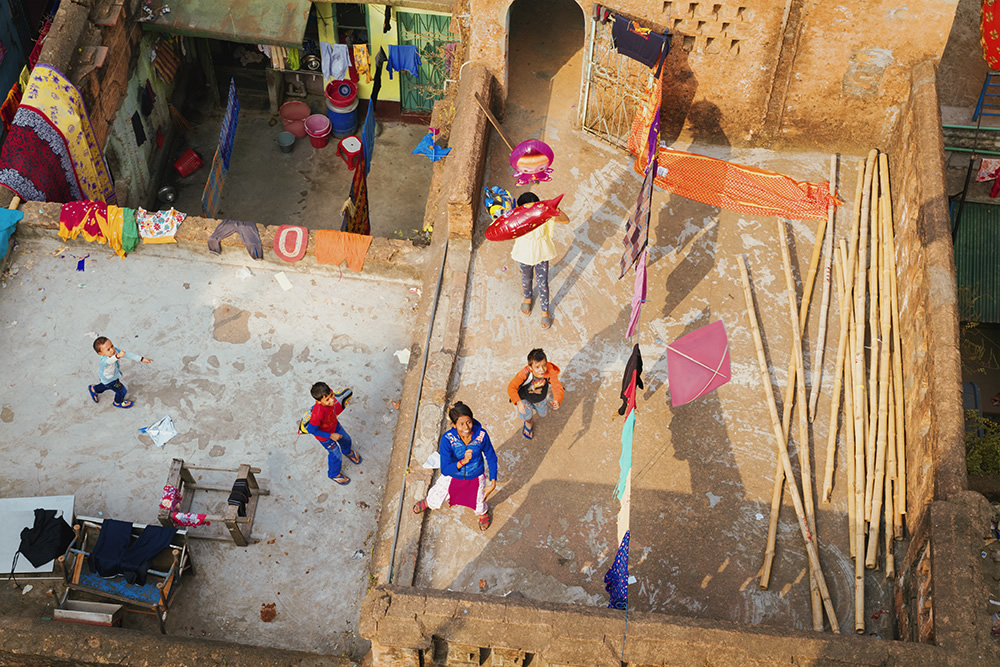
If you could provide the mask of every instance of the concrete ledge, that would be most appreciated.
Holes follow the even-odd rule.
[[[485,651],[515,651],[532,654],[536,664],[566,666],[692,664],[783,664],[928,665],[963,664],[963,660],[938,647],[849,635],[837,635],[709,621],[657,614],[630,612],[625,649],[622,657],[622,635],[625,630],[625,614],[616,610],[535,602],[523,599],[493,598],[485,595],[472,597],[441,591],[383,585],[371,591],[363,603],[360,632],[381,647],[393,646],[400,651],[399,660],[383,663],[393,665],[418,664],[410,661],[415,653],[423,652],[424,664],[431,662],[429,652],[436,638],[449,643],[448,664],[453,664],[451,647],[459,647],[464,658],[469,646]]]
[[[422,278],[427,257],[431,254],[428,248],[419,247],[405,240],[374,237],[365,260],[364,268],[359,274],[343,265],[339,266],[318,264],[315,258],[315,234],[311,232],[306,256],[297,263],[289,263],[279,259],[273,252],[273,240],[278,226],[256,224],[264,250],[264,260],[251,260],[237,234],[222,240],[222,254],[217,256],[208,251],[207,241],[220,221],[189,215],[181,225],[175,237],[177,244],[139,244],[133,254],[142,255],[171,256],[177,246],[203,256],[205,260],[234,264],[266,267],[270,269],[297,272],[309,271],[349,277],[418,284]],[[25,215],[18,224],[17,233],[18,238],[45,236],[57,237],[61,204],[45,202],[23,202],[20,208]],[[101,244],[89,243],[79,238],[63,242],[69,246],[111,249]]]
[[[476,63],[468,66],[460,81],[455,108],[455,120],[452,126],[449,144],[454,150],[447,163],[446,178],[448,185],[448,221],[450,237],[470,240],[475,219],[475,207],[478,202],[488,146],[487,135],[489,127],[486,115],[475,99],[477,95],[488,105],[492,104],[493,75],[482,63]]]
[[[357,664],[346,658],[313,654],[179,637],[154,635],[118,628],[106,628],[20,618],[0,617],[0,664],[21,667],[113,665],[128,665],[132,667],[178,667],[182,666],[275,667],[348,667]]]

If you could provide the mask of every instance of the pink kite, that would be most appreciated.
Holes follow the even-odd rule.
[[[685,404],[706,394],[731,380],[730,360],[727,335],[722,321],[716,321],[682,337],[667,347],[668,376],[672,405],[677,406]]]

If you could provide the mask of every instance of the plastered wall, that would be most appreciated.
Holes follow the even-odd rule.
[[[675,138],[700,119],[690,117],[689,112],[713,114],[723,139],[734,145],[844,146],[863,148],[886,144],[899,117],[908,89],[908,71],[919,62],[939,59],[947,42],[958,0],[914,0],[904,5],[890,0],[846,0],[830,3],[795,0],[721,1],[667,0],[611,0],[606,6],[641,20],[652,28],[669,29],[674,35],[665,81],[663,110],[665,138]],[[505,95],[510,74],[507,70],[508,11],[513,0],[459,0],[457,7],[470,15],[470,61],[481,61],[493,70]],[[579,2],[589,33],[592,2]],[[516,0],[548,3],[552,0]]]

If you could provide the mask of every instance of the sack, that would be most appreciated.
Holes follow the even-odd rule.
[[[58,510],[34,509],[34,526],[21,530],[21,539],[18,553],[22,554],[35,567],[39,567],[57,558],[65,553],[75,536],[73,529],[61,516],[56,517]]]

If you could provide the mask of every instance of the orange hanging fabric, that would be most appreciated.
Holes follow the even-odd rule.
[[[799,182],[781,174],[757,168],[744,166],[705,156],[673,150],[659,145],[657,152],[658,170],[653,182],[663,190],[716,207],[755,215],[780,217],[790,219],[827,219],[827,205],[840,203],[829,191],[829,183]],[[628,149],[635,157],[634,170],[644,176],[648,162],[645,146],[653,115],[659,107],[662,85],[662,77],[653,82],[647,92],[645,102],[637,109],[628,141]]]

